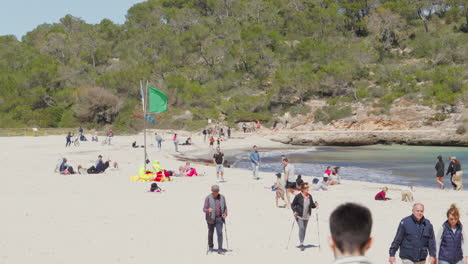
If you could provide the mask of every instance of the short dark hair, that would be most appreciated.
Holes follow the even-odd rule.
[[[336,208],[332,213],[330,217],[330,228],[331,234],[337,248],[343,253],[349,253],[357,251],[362,252],[367,243],[368,243],[372,227],[372,216],[370,210],[363,206],[353,203],[345,203]]]
[[[289,162],[288,159],[289,158],[284,158],[283,161],[288,162]]]

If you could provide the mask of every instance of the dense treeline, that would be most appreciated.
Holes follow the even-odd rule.
[[[467,102],[468,75],[468,3],[464,0],[150,0],[135,5],[128,11],[126,23],[117,25],[106,19],[95,25],[88,24],[79,18],[68,15],[55,24],[44,24],[25,35],[21,42],[12,36],[0,36],[0,127],[17,127],[31,125],[46,127],[69,127],[81,123],[100,125],[112,123],[120,129],[135,126],[141,116],[139,80],[148,80],[151,85],[168,93],[171,112],[157,116],[157,123],[192,128],[205,124],[205,120],[223,115],[230,121],[259,119],[266,121],[283,112],[301,113],[309,111],[302,103],[313,98],[328,99],[330,105],[341,105],[354,101],[371,101],[387,109],[395,99],[402,97],[424,104],[441,107]],[[344,111],[341,107],[328,107]]]

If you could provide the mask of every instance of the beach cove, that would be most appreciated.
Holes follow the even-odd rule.
[[[165,191],[161,193],[148,193],[150,183],[130,182],[130,176],[136,174],[144,159],[142,148],[131,148],[131,143],[136,140],[141,145],[143,141],[143,134],[131,136],[116,136],[111,146],[103,146],[99,143],[85,142],[79,147],[64,148],[66,138],[62,136],[0,138],[2,174],[0,182],[0,209],[3,213],[3,223],[0,228],[0,263],[80,263],[84,262],[119,263],[148,263],[157,261],[167,263],[232,263],[260,261],[264,263],[279,263],[309,260],[320,263],[332,263],[333,255],[327,244],[329,234],[328,219],[331,212],[340,204],[346,202],[356,202],[366,206],[371,210],[374,220],[372,233],[374,244],[367,254],[373,263],[387,263],[389,247],[401,218],[411,214],[411,204],[400,202],[400,185],[384,184],[390,188],[387,196],[394,199],[386,202],[375,201],[373,197],[384,185],[380,183],[344,180],[341,185],[331,187],[328,192],[312,192],[313,198],[320,203],[318,223],[311,220],[305,242],[318,247],[313,247],[301,252],[295,247],[298,243],[296,225],[288,250],[286,245],[293,218],[290,209],[274,208],[274,194],[270,188],[275,179],[272,172],[260,172],[260,180],[254,181],[249,170],[237,168],[225,168],[226,183],[220,184],[222,194],[226,196],[229,212],[227,223],[230,251],[224,256],[206,255],[206,224],[202,210],[203,200],[210,191],[210,186],[216,182],[215,168],[204,163],[192,164],[199,171],[207,176],[177,178],[160,184]],[[464,206],[468,201],[467,191],[438,190],[434,188],[416,187],[415,200],[426,204],[426,217],[434,224],[436,231],[445,219],[445,212],[454,201],[461,208],[461,222],[468,222],[468,212]],[[203,137],[182,131],[178,132],[181,138],[192,136],[195,145],[180,147],[181,154],[175,155],[169,132],[160,131],[164,134],[163,150],[159,153],[150,132],[148,153],[151,160],[159,160],[163,168],[173,170],[184,164],[182,160],[207,152],[208,144],[203,143]],[[99,154],[119,163],[119,169],[96,175],[59,175],[53,171],[59,158],[66,157],[75,168],[79,165],[90,166]],[[244,136],[238,133],[237,138],[222,143],[222,149],[225,154],[258,145],[261,149],[292,149],[289,145],[271,141],[266,137],[259,135]],[[317,236],[317,226],[320,226],[320,241]],[[310,182],[311,178],[306,175],[305,180]]]

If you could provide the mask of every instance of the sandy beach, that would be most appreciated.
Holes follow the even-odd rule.
[[[65,136],[21,137],[0,137],[1,154],[0,201],[1,220],[0,225],[0,263],[16,264],[21,263],[210,263],[279,263],[305,261],[317,263],[331,263],[334,255],[328,245],[329,228],[328,221],[330,213],[340,204],[346,202],[357,202],[370,208],[374,221],[372,233],[375,242],[366,255],[376,264],[388,263],[388,250],[399,222],[402,218],[411,214],[411,203],[400,202],[400,189],[404,186],[386,185],[391,189],[387,195],[394,199],[386,202],[374,201],[374,196],[383,185],[379,184],[344,180],[341,185],[331,187],[329,191],[312,193],[314,199],[320,203],[320,208],[315,211],[308,227],[305,244],[317,245],[302,252],[296,248],[298,244],[297,225],[295,225],[289,248],[285,249],[293,219],[291,209],[274,208],[274,193],[269,189],[276,177],[269,173],[260,173],[261,180],[254,181],[249,170],[225,168],[225,183],[220,184],[222,194],[226,196],[229,213],[227,225],[230,252],[223,256],[215,254],[206,255],[207,243],[207,228],[202,208],[204,199],[210,192],[210,186],[216,182],[215,167],[202,164],[191,164],[201,173],[206,172],[206,176],[192,177],[174,177],[173,181],[159,184],[166,191],[161,193],[148,193],[150,182],[130,182],[130,176],[136,174],[144,159],[142,148],[131,148],[132,141],[143,144],[143,134],[133,136],[116,136],[109,147],[93,142],[84,142],[78,147],[65,148]],[[454,201],[461,208],[461,223],[468,223],[468,192],[416,187],[416,200],[426,204],[426,217],[434,224],[436,232],[445,219],[445,212]],[[96,175],[62,175],[53,172],[58,159],[65,156],[75,168],[80,164],[86,167],[93,165],[99,154],[118,162],[119,169]],[[159,160],[163,168],[174,170],[185,163],[176,159],[170,132],[164,132],[163,151],[156,150],[153,133],[148,133],[148,153],[151,160]],[[235,149],[248,149],[255,145],[264,148],[289,148],[290,146],[271,141],[267,137],[254,135],[243,138],[239,137],[222,143],[222,150],[226,153]],[[206,158],[210,157],[208,146],[200,135],[192,135],[194,146],[180,146],[179,158],[206,154]],[[190,133],[180,132],[180,138],[185,139]],[[310,182],[313,175],[306,175],[305,180]],[[317,211],[319,222],[314,221]]]

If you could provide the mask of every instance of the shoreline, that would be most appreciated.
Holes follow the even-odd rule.
[[[172,156],[177,160],[183,162],[188,161],[197,164],[210,164],[213,162],[208,157],[212,155],[215,151],[208,148],[199,147],[194,151],[186,152],[182,152],[179,154]],[[259,145],[261,153],[285,150],[286,152],[286,156],[290,154],[296,154],[295,150],[306,150],[314,148],[327,147],[325,146],[306,146],[290,145],[274,141],[269,138],[269,142],[265,146]],[[236,156],[241,153],[246,153],[251,151],[251,147],[234,145],[234,146],[222,147],[222,152],[228,157],[234,158]],[[408,185],[403,183],[402,184],[394,183],[402,180],[397,178],[392,182],[379,181],[379,179],[371,180],[366,180],[348,179],[342,180],[343,182],[366,183],[390,186],[395,186],[404,187]],[[410,184],[419,188],[427,188],[433,190],[438,189],[434,181],[434,183],[428,179],[427,184],[421,184],[416,181]],[[233,164],[237,164],[238,160],[232,160],[227,159],[228,165],[226,168],[239,169],[249,173],[252,171],[248,168],[240,167],[232,167]],[[302,174],[303,177],[311,178],[321,178],[321,175],[310,175]],[[272,175],[275,173],[264,169],[260,169],[260,173],[267,173]],[[365,170],[369,170],[370,168],[351,166],[354,168]],[[405,175],[395,174],[392,175],[403,177]],[[226,154],[226,152],[236,152],[233,154]],[[203,158],[204,155],[208,158]],[[450,185],[448,182],[446,186]],[[434,186],[430,185],[433,183]]]

